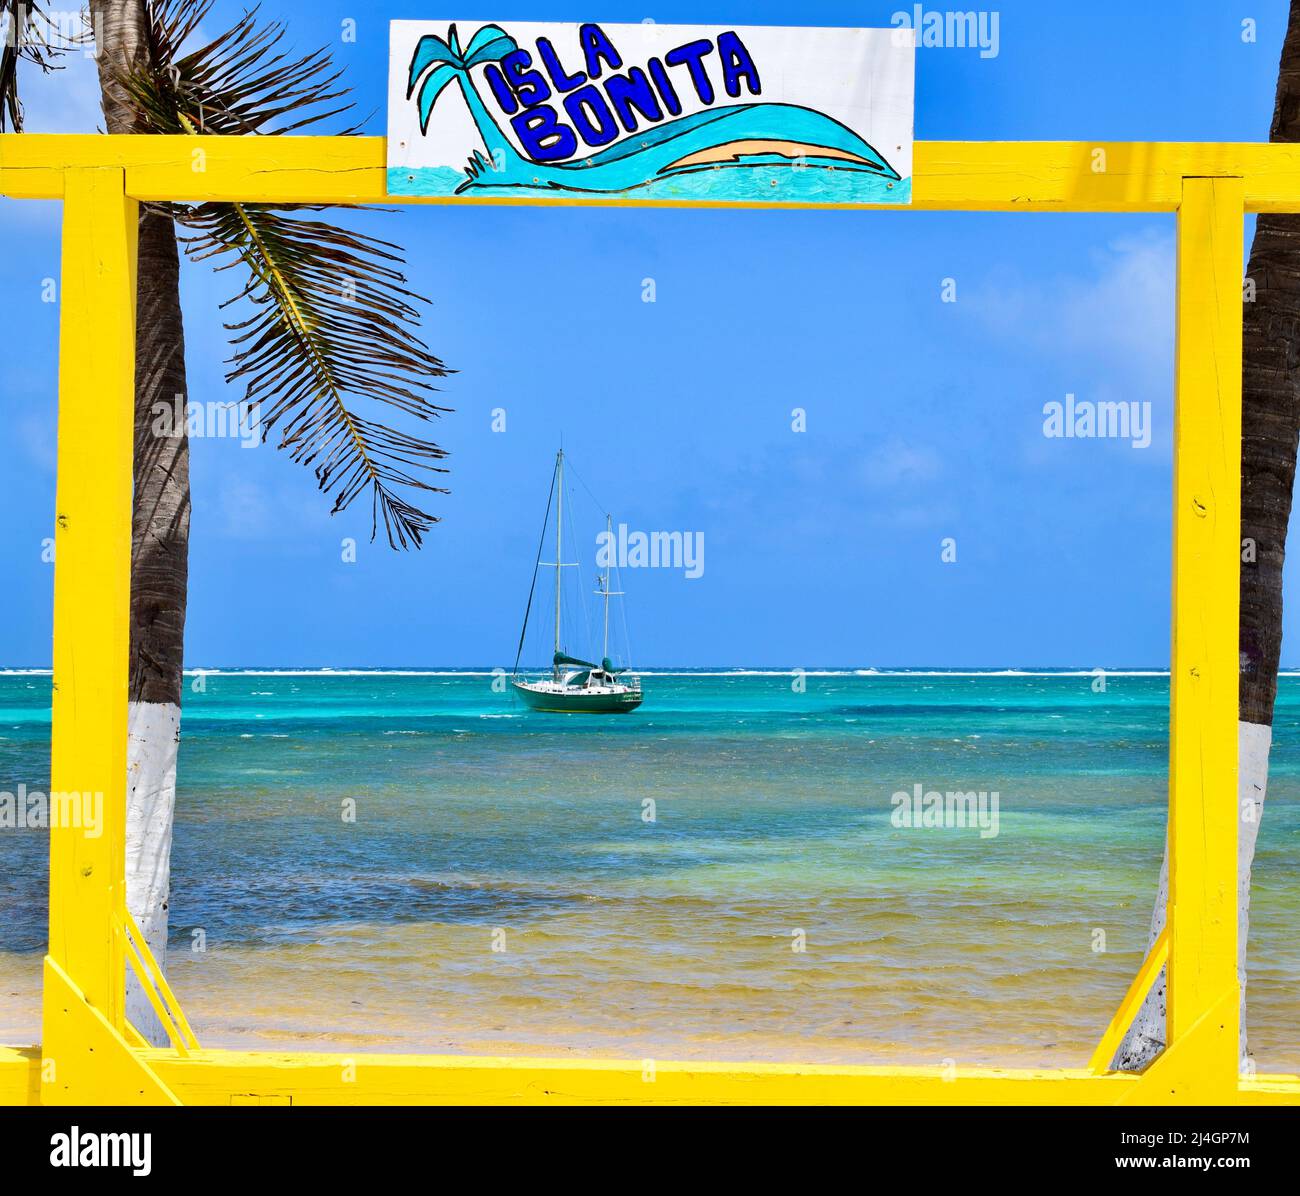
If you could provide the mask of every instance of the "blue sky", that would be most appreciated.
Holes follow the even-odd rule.
[[[412,286],[429,297],[427,341],[458,373],[446,381],[438,441],[452,451],[451,495],[433,501],[442,519],[419,554],[369,544],[368,503],[333,519],[311,476],[268,445],[248,452],[231,440],[196,441],[187,662],[192,666],[458,666],[511,664],[557,440],[602,501],[633,529],[702,532],[707,551],[703,577],[652,569],[625,573],[633,662],[643,665],[1164,667],[1168,662],[1173,218],[897,213],[438,208],[356,218],[408,249]],[[998,56],[948,47],[918,51],[916,139],[1264,140],[1270,120],[1286,0],[1258,0],[1247,15],[1215,0],[1096,1],[1085,8],[1009,0],[998,5]],[[0,561],[6,581],[0,667],[49,664],[52,568],[40,558],[53,521],[57,304],[42,302],[42,280],[59,275],[57,208],[0,200],[0,300],[13,346],[0,380],[5,423]],[[382,133],[388,20],[444,14],[423,4],[266,1],[263,13],[287,18],[295,46],[332,45],[374,133]],[[486,18],[883,26],[910,4],[758,3],[709,5],[523,4],[477,14]],[[191,400],[235,400],[222,381],[226,347],[216,310],[229,282],[191,264],[183,273]],[[1043,405],[1065,399],[1151,403],[1153,443],[1044,438]],[[91,132],[98,118],[93,72],[80,60],[61,76],[28,87],[30,129]],[[579,545],[590,578],[599,512],[580,502]],[[544,286],[552,301],[526,304],[509,284],[520,277]],[[1284,664],[1300,663],[1295,615],[1288,616]],[[562,365],[539,374],[531,358],[544,344]],[[338,41],[347,17],[358,18],[356,43]],[[1243,15],[1258,20],[1257,41],[1242,40]],[[342,560],[345,536],[359,540],[356,563]],[[791,431],[793,408],[806,409],[806,432]],[[219,1],[212,28],[241,6]],[[506,432],[492,431],[493,409],[506,409]],[[955,280],[957,302],[943,303],[944,279]],[[643,280],[654,279],[656,302],[642,302]],[[956,541],[956,562],[941,559],[944,540]]]

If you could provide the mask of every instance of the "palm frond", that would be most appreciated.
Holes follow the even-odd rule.
[[[46,73],[63,68],[56,61],[61,54],[86,43],[90,37],[81,14],[51,14],[39,0],[0,0],[0,134],[8,128],[15,132],[23,132],[23,106],[19,97],[19,64],[26,61]],[[62,28],[61,23],[75,23],[75,28]]]
[[[281,21],[259,22],[260,5],[244,13],[233,26],[208,43],[186,51],[215,0],[149,0],[152,69],[123,81],[157,132],[232,135],[255,133],[285,133],[330,119],[354,107],[344,100],[350,91],[339,83],[344,72],[333,67],[329,51],[322,49],[294,59],[281,46],[288,29]],[[344,135],[358,131],[355,125],[341,131]]]
[[[312,468],[320,488],[334,495],[332,514],[343,510],[368,489],[372,500],[372,540],[381,522],[393,548],[419,547],[424,534],[437,520],[401,492],[447,493],[429,480],[448,453],[425,437],[393,428],[358,410],[356,404],[377,404],[426,423],[448,409],[433,403],[431,380],[449,372],[417,336],[422,298],[407,288],[401,248],[320,218],[324,205],[271,206],[247,203],[207,203],[196,206],[172,205],[172,214],[191,234],[183,239],[191,259],[247,269],[247,277],[224,307],[252,308],[226,323],[234,351],[226,381],[244,383],[246,402],[259,406],[264,439],[277,430],[278,444],[295,461]],[[260,23],[255,8],[208,44],[189,48],[213,0],[151,0],[150,64],[121,80],[153,132],[196,135],[282,134],[329,119],[352,108],[326,50],[295,58],[280,46],[286,31],[278,22]]]
[[[187,250],[197,260],[215,259],[220,269],[243,263],[250,273],[245,285],[224,307],[244,299],[254,307],[251,316],[228,323],[235,352],[226,381],[244,381],[246,402],[259,405],[264,438],[278,427],[280,445],[294,461],[313,467],[320,489],[336,493],[332,514],[345,509],[368,487],[373,493],[372,536],[381,515],[387,536],[395,547],[417,546],[435,519],[394,493],[395,486],[445,494],[416,473],[447,471],[435,464],[448,454],[436,444],[360,416],[349,407],[350,399],[365,397],[426,421],[446,410],[431,402],[425,377],[445,375],[445,368],[407,329],[418,321],[414,295],[405,288],[396,247],[329,223],[259,205],[209,203],[188,210],[181,219],[196,234],[187,239]]]

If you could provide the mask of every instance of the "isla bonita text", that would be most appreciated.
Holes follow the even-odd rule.
[[[486,68],[486,79],[500,108],[507,116],[525,152],[537,162],[565,160],[577,154],[582,146],[596,149],[615,141],[623,131],[635,133],[643,121],[653,124],[683,112],[682,95],[692,92],[706,105],[713,104],[718,95],[715,78],[729,97],[740,98],[743,87],[751,96],[761,95],[761,82],[755,62],[736,31],[721,32],[715,41],[701,37],[624,71],[622,57],[606,33],[596,24],[583,24],[578,33],[584,69],[570,74],[549,38],[536,39],[536,55],[522,47]]]

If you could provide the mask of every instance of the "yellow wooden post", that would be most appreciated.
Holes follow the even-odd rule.
[[[40,1100],[47,1104],[121,1103],[142,1104],[178,1103],[147,1063],[129,1049],[124,1034],[124,967],[126,768],[131,533],[132,529],[136,267],[138,202],[126,194],[125,172],[119,167],[69,169],[66,174],[63,217],[55,563],[55,618],[52,721],[49,942],[44,971]]]
[[[1184,185],[1178,238],[1173,607],[1171,685],[1169,953],[1167,1029],[1171,1063],[1177,1060],[1179,1072],[1228,1096],[1235,1089],[1238,1064],[1237,890],[1237,782],[1238,654],[1244,186],[1240,178],[1187,178]]]
[[[122,168],[68,170],[63,212],[56,522],[51,789],[54,794],[81,795],[63,804],[70,817],[50,830],[49,957],[114,1029],[123,1026],[124,968],[115,915],[125,908],[124,878],[129,606],[133,452],[135,267],[138,204],[126,195]],[[46,1023],[51,1016],[47,991]]]

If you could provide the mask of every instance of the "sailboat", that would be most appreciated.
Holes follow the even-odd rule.
[[[551,489],[557,497],[555,562],[541,562],[539,550],[512,679],[513,690],[530,709],[549,712],[606,714],[631,712],[641,705],[643,698],[639,677],[614,667],[609,657],[610,598],[622,596],[622,592],[610,589],[610,567],[598,578],[596,594],[604,601],[604,637],[601,662],[597,664],[566,654],[562,642],[562,570],[577,564],[563,562],[564,456],[562,448],[557,454]],[[518,664],[536,589],[538,567],[555,567],[554,647],[551,676],[535,681],[521,680],[518,674]],[[612,516],[606,515],[607,533],[612,528]]]

